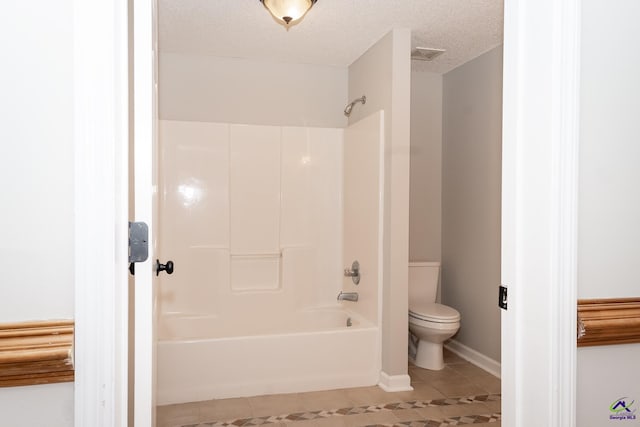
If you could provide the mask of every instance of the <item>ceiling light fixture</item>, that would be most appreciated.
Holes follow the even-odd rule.
[[[296,24],[311,8],[318,0],[259,0],[271,14],[271,15],[288,29],[292,24]]]

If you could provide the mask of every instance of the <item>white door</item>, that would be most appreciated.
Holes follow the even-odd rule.
[[[134,426],[155,426],[155,322],[156,280],[155,265],[157,257],[156,248],[156,195],[154,190],[157,186],[157,71],[156,0],[134,0],[133,28],[134,48],[133,62],[134,68],[134,144],[135,220],[147,223],[149,230],[149,256],[146,262],[136,264],[135,279],[135,366],[134,404]]]

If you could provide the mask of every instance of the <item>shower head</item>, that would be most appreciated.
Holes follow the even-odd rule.
[[[349,103],[346,107],[344,111],[344,115],[348,117],[350,116],[352,109],[354,105],[354,103]]]
[[[344,115],[348,117],[349,117],[355,104],[359,102],[363,104],[367,103],[366,102],[366,97],[364,94],[363,96],[354,100],[347,105],[344,110]]]

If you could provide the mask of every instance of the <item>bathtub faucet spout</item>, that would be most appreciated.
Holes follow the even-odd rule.
[[[355,302],[359,301],[358,300],[358,293],[356,292],[343,292],[341,291],[338,296],[337,299],[338,301],[345,300]]]

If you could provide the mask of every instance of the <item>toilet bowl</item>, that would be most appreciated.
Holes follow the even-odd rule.
[[[410,307],[409,314],[409,330],[419,339],[414,364],[425,369],[440,370],[444,368],[443,351],[443,343],[458,332],[460,325],[460,316],[457,311],[445,305],[433,303],[418,307]]]
[[[460,315],[458,311],[450,307],[435,302],[437,293],[440,264],[436,262],[410,263],[409,268],[409,331],[419,339],[414,362],[417,367],[433,370],[440,370],[444,368],[443,351],[443,343],[457,333],[460,327]]]

